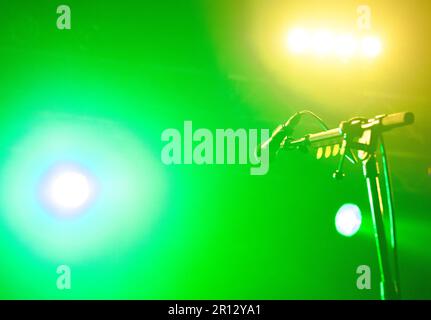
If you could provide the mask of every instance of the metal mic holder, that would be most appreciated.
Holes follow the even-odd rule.
[[[380,274],[380,295],[382,300],[400,299],[399,277],[395,228],[392,193],[387,159],[383,143],[382,133],[392,129],[414,123],[414,115],[409,112],[379,116],[371,119],[357,118],[348,121],[342,122],[338,128],[315,134],[311,134],[296,140],[288,138],[283,141],[282,149],[306,149],[310,147],[317,147],[328,146],[341,142],[341,159],[333,177],[339,180],[344,178],[343,167],[346,157],[353,162],[362,164],[363,174],[367,185],[369,201],[371,210]],[[383,175],[386,192],[386,209],[382,196],[383,192],[380,181],[381,174],[377,157],[377,152],[380,145],[383,167]],[[387,212],[390,220],[390,242],[389,245],[384,220]]]

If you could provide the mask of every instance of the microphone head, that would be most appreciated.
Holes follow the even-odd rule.
[[[409,125],[413,124],[415,120],[415,115],[411,112],[402,112],[400,113],[390,114],[386,116],[381,120],[381,124],[385,130],[389,130],[397,127]]]
[[[302,114],[298,112],[291,116],[287,122],[283,124],[278,126],[273,132],[270,138],[262,144],[256,149],[256,154],[260,156],[260,152],[264,149],[269,148],[270,159],[274,158],[280,149],[283,142],[287,136],[291,135],[301,120]]]

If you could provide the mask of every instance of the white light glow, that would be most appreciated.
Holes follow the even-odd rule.
[[[287,45],[290,51],[297,54],[306,52],[309,48],[310,42],[310,36],[308,32],[304,29],[294,29],[288,33],[287,40]]]
[[[335,55],[344,60],[352,58],[355,54],[358,46],[357,41],[352,34],[344,34],[338,36],[335,42]]]
[[[368,57],[373,58],[379,56],[382,51],[382,45],[381,40],[377,37],[372,36],[368,36],[362,39],[361,47],[362,53],[365,57]]]
[[[42,191],[42,196],[43,204],[56,214],[63,216],[78,213],[85,209],[94,197],[95,191],[95,185],[93,180],[89,175],[89,174],[79,167],[67,165],[68,166],[60,166],[55,168],[48,173],[43,180]]]
[[[86,176],[81,173],[72,171],[70,172],[64,172],[53,178],[49,186],[49,194],[53,204],[56,206],[61,207],[65,209],[75,209],[80,207],[84,205],[90,197],[91,193],[91,189],[90,184]]]
[[[361,225],[362,221],[362,216],[359,207],[353,204],[344,204],[338,211],[336,215],[335,222],[337,231],[341,234],[345,236],[350,237],[357,233]]]
[[[373,59],[380,55],[383,50],[383,46],[379,37],[373,35],[361,36],[350,33],[338,33],[331,30],[321,28],[313,30],[309,30],[302,28],[296,28],[289,31],[286,38],[286,47],[288,51],[296,55],[310,55],[321,58],[335,57],[344,62],[352,60],[354,58],[362,57],[368,59]]]
[[[328,30],[320,29],[315,32],[312,39],[312,45],[313,51],[316,55],[321,56],[325,56],[331,53],[334,47],[334,36],[332,32]]]

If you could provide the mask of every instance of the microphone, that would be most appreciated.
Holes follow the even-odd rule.
[[[302,114],[301,112],[297,112],[292,116],[283,124],[279,125],[273,132],[270,138],[259,146],[256,152],[259,155],[263,149],[269,149],[269,155],[270,159],[275,157],[280,149],[282,144],[287,136],[291,135],[301,120]]]
[[[403,112],[386,115],[381,115],[370,119],[358,118],[354,118],[348,121],[344,121],[340,123],[339,127],[312,134],[305,135],[304,137],[294,140],[289,140],[287,145],[285,145],[286,138],[293,133],[300,121],[303,115],[309,111],[296,112],[287,122],[278,126],[273,132],[271,137],[257,148],[256,153],[260,154],[261,150],[268,148],[269,150],[270,159],[274,158],[281,148],[297,149],[305,147],[307,148],[311,147],[313,148],[337,144],[341,143],[344,139],[344,135],[348,134],[357,138],[366,130],[372,129],[382,133],[397,128],[413,124],[415,120],[414,114],[410,112]],[[321,119],[311,113],[314,116],[321,122]]]
[[[381,118],[381,122],[382,130],[387,131],[396,128],[404,126],[413,124],[415,120],[415,117],[413,113],[409,112],[402,112],[398,113],[386,115]]]

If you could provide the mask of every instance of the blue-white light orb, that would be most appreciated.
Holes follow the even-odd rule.
[[[94,180],[88,172],[76,165],[67,164],[54,166],[42,179],[40,197],[43,206],[56,215],[66,217],[70,217],[83,212],[90,205],[96,194],[96,185]]]
[[[358,206],[353,204],[343,204],[338,211],[335,218],[335,223],[337,231],[343,236],[350,237],[356,234],[360,228],[362,221],[362,217],[361,212]]]

